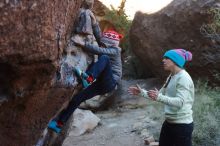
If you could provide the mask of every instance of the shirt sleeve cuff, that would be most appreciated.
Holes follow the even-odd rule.
[[[149,98],[146,90],[142,89],[141,88],[141,93],[140,91],[139,96],[141,96],[145,98]]]
[[[163,94],[161,93],[159,93],[157,99],[155,100],[162,102],[164,98]]]

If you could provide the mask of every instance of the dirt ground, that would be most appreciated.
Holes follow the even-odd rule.
[[[69,139],[68,138],[64,141],[63,146],[68,146],[72,145],[77,146],[144,146],[144,138],[141,134],[142,130],[144,129],[151,129],[151,131],[149,130],[149,134],[154,133],[159,131],[160,123],[156,122],[151,119],[149,119],[147,127],[144,126],[144,120],[142,119],[146,118],[146,113],[147,108],[142,108],[144,109],[126,109],[119,111],[114,111],[100,112],[95,114],[101,119],[101,124],[92,131],[83,135]]]
[[[135,83],[138,81],[124,81],[124,85],[122,91],[120,95],[121,99],[114,108],[104,111],[100,111],[95,113],[101,120],[100,124],[93,130],[82,135],[77,137],[68,137],[63,141],[63,146],[123,146],[145,146],[144,139],[149,136],[154,136],[155,140],[158,141],[159,134],[161,126],[163,119],[162,105],[146,99],[139,97],[130,97],[126,91],[128,86],[129,86],[135,82]],[[147,84],[149,88],[149,82],[141,81],[137,82],[142,85]]]
[[[161,125],[163,121],[163,106],[160,104],[144,98],[135,96],[130,96],[127,92],[128,86],[138,84],[146,89],[153,88],[156,84],[154,80],[134,80],[132,81],[123,81],[123,85],[120,93],[118,98],[121,98],[117,102],[114,108],[110,108],[109,110],[96,112],[95,114],[101,119],[100,123],[95,129],[80,136],[76,137],[68,137],[63,141],[63,146],[124,146],[145,146],[144,139],[145,137],[152,136],[155,138],[155,141],[158,141]]]

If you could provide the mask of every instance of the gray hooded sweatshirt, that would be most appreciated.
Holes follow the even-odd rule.
[[[88,51],[94,54],[96,54],[100,56],[101,55],[105,55],[109,56],[111,65],[112,67],[113,77],[117,83],[119,83],[121,79],[122,75],[122,69],[121,52],[121,48],[112,46],[113,47],[109,47],[105,48],[94,45],[87,43],[86,44],[84,48]]]

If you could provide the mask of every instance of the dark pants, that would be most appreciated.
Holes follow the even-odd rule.
[[[66,109],[63,110],[57,118],[58,118],[58,120],[64,123],[68,120],[71,115],[80,104],[88,99],[89,99],[97,95],[102,95],[111,91],[115,88],[116,84],[116,82],[113,78],[112,70],[110,62],[109,57],[105,55],[103,55],[99,57],[98,61],[91,66],[86,72],[88,75],[92,75],[96,80],[93,84],[87,87],[87,88],[75,95],[69,103]]]
[[[162,126],[161,133],[160,132],[159,146],[192,146],[192,138],[193,127],[193,123],[187,124],[172,124],[165,121]]]

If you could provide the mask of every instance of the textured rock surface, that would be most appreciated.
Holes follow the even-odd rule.
[[[71,123],[71,127],[70,127],[67,139],[71,139],[75,137],[75,136],[79,136],[85,133],[86,132],[92,131],[98,124],[100,121],[100,119],[94,114],[90,111],[89,110],[85,110],[77,109],[74,113],[73,115],[74,119],[73,117],[73,122]]]
[[[173,48],[184,48],[190,50],[193,54],[193,61],[187,66],[187,70],[195,77],[203,78],[204,77],[208,78],[213,81],[217,81],[214,76],[220,72],[220,52],[219,43],[203,36],[200,32],[200,27],[204,24],[210,23],[212,19],[210,15],[207,14],[207,10],[216,5],[217,1],[211,0],[175,0],[165,8],[158,12],[150,15],[144,14],[139,12],[135,16],[130,33],[130,38],[133,51],[141,60],[144,64],[146,68],[156,76],[160,77],[164,77],[165,75],[163,71],[161,62],[163,53],[167,50]]]
[[[51,0],[43,0],[33,1],[23,0],[13,1],[5,0],[0,2],[0,69],[0,100],[1,104],[0,109],[0,141],[2,146],[28,146],[33,145],[36,141],[49,120],[56,112],[60,108],[63,103],[72,93],[70,89],[58,88],[52,86],[58,62],[62,53],[62,49],[64,48],[71,33],[75,17],[81,4],[80,0],[67,1]]]

